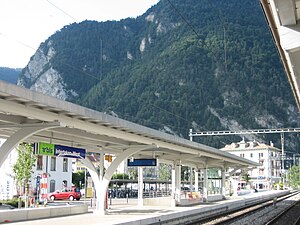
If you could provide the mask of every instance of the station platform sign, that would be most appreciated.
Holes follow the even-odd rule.
[[[129,158],[127,164],[129,166],[156,166],[157,164],[157,159],[136,159],[130,160]]]
[[[86,154],[86,150],[85,149],[72,147],[67,146],[59,145],[48,143],[39,142],[34,144],[34,148],[35,154],[42,155],[55,156],[59,157],[78,158],[80,159],[85,158]]]

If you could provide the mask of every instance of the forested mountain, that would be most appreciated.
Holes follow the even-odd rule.
[[[1,80],[11,83],[16,84],[19,76],[21,72],[21,69],[20,68],[16,68],[16,69],[4,67],[0,67],[0,80]]]
[[[187,138],[189,129],[201,131],[208,130],[233,130],[267,128],[300,127],[300,118],[289,84],[258,0],[245,0],[160,0],[159,3],[137,18],[130,18],[119,21],[108,21],[104,22],[86,21],[65,26],[42,43],[20,76],[18,84],[45,93],[137,123]],[[194,140],[216,147],[221,147],[233,141],[239,141],[240,137],[232,136],[211,138],[207,137]],[[297,134],[290,134],[286,136],[286,146],[293,151],[298,151]],[[280,135],[255,136],[257,140],[273,141],[280,149]],[[255,137],[246,136],[250,139]]]

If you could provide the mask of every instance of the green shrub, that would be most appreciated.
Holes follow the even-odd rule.
[[[16,208],[18,208],[18,206],[19,198],[14,197],[13,199],[7,200],[2,200],[0,203],[2,204],[6,204],[12,206]],[[22,207],[26,206],[25,205],[23,198],[22,201],[21,199]]]
[[[283,186],[284,186],[282,182],[278,182],[280,183],[276,183],[274,186],[274,189],[277,190],[278,188],[279,185],[279,190],[283,190]]]

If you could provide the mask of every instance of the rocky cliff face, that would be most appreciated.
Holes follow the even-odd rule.
[[[35,91],[55,97],[59,99],[65,100],[71,96],[77,96],[76,91],[68,89],[66,84],[62,78],[58,71],[51,67],[51,60],[55,55],[55,49],[51,44],[51,40],[47,44],[49,48],[45,54],[41,47],[38,49],[28,64],[24,69],[21,77],[17,80],[17,85],[23,86]]]

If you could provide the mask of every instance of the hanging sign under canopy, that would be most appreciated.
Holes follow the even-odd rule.
[[[78,158],[80,159],[85,158],[86,154],[86,150],[85,149],[72,147],[60,145],[53,144],[40,142],[34,144],[34,148],[35,154],[42,155],[54,156],[61,157]]]
[[[127,165],[130,166],[156,166],[157,164],[157,160],[155,159],[134,159],[132,160],[128,159]]]

